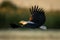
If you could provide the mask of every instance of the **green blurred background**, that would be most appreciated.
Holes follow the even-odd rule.
[[[3,29],[11,28],[9,24],[12,23],[17,23],[22,20],[27,20],[25,21],[29,20],[29,18],[31,15],[29,11],[29,8],[25,8],[17,7],[17,6],[12,4],[11,2],[7,1],[6,1],[1,4],[0,5],[0,29],[5,28]],[[49,28],[47,29],[59,29],[60,27],[60,10],[48,10],[50,11],[45,11],[46,21],[44,25],[45,25]]]

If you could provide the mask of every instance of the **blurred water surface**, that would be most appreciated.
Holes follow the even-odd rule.
[[[1,31],[0,32],[0,40],[60,40],[60,32],[58,31],[48,31],[36,30],[27,30],[23,31],[17,30],[3,30]]]

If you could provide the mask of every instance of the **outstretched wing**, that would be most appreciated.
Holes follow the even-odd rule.
[[[32,15],[32,20],[31,21],[36,23],[40,26],[44,24],[45,20],[45,13],[43,9],[42,8],[38,8],[38,6],[34,6],[33,8],[33,5],[31,9],[30,7],[31,17]]]
[[[13,28],[19,28],[21,26],[19,25],[14,23],[10,23],[10,26]]]

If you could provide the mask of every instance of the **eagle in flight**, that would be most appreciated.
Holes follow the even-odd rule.
[[[38,6],[33,6],[35,7],[31,6],[33,7],[29,9],[29,10],[31,14],[31,16],[28,21],[21,21],[17,23],[19,24],[11,23],[10,24],[13,29],[14,28],[40,28],[40,26],[42,26],[45,22],[46,19],[44,10],[42,8],[38,8]]]

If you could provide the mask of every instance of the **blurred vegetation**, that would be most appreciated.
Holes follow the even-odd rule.
[[[31,15],[28,8],[18,8],[15,4],[14,6],[11,2],[7,1],[4,1],[0,6],[0,28],[7,28],[5,29],[10,28],[11,28],[9,24],[12,23],[17,23],[22,20],[27,20],[25,21],[29,20],[30,15]],[[60,28],[60,10],[52,10],[54,11],[51,10],[49,11],[45,11],[46,19],[46,21],[44,25],[45,25],[49,28],[56,28],[54,29]]]
[[[60,29],[60,10],[52,10],[54,11],[50,11],[46,12],[46,23],[45,23],[49,29],[50,28]]]

